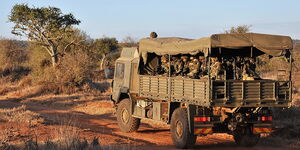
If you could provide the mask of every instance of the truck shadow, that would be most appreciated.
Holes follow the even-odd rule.
[[[138,130],[137,133],[155,133],[164,132],[171,131],[168,129],[147,129],[145,130]]]

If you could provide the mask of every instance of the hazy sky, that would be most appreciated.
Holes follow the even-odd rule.
[[[284,35],[288,35],[295,39],[300,39],[300,0],[0,0],[0,36],[11,38],[19,38],[13,36],[10,32],[13,24],[8,23],[8,16],[13,5],[19,3],[26,3],[30,6],[54,6],[62,9],[63,13],[72,13],[83,22],[78,27],[93,38],[97,38],[105,36],[112,37],[116,37],[119,41],[128,35],[137,39],[148,36],[151,31],[157,32],[160,37],[168,37],[173,36],[191,38],[198,38],[211,35],[211,34],[223,32],[233,26],[244,24],[252,25],[251,31],[254,32]]]

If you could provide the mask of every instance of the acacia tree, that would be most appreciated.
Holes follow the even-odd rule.
[[[44,7],[38,8],[34,7],[30,8],[27,4],[16,4],[12,9],[9,17],[9,21],[15,24],[11,33],[22,36],[26,36],[29,40],[37,43],[45,48],[51,57],[53,66],[56,66],[58,59],[59,49],[66,49],[61,47],[61,41],[71,33],[73,32],[72,26],[80,24],[80,20],[77,20],[71,13],[67,14],[63,14],[59,8],[53,7]],[[65,46],[70,46],[72,42],[69,43]]]
[[[235,33],[246,33],[250,32],[251,25],[239,25],[236,27],[232,27],[228,30],[225,31],[226,34]]]
[[[123,47],[137,47],[138,46],[138,42],[133,38],[130,36],[128,36],[124,38],[122,42],[121,44],[120,42],[120,46]]]

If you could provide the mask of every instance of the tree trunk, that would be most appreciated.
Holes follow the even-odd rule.
[[[58,62],[58,52],[57,47],[56,47],[52,45],[51,49],[50,50],[51,53],[50,53],[52,61],[52,64],[54,68]]]
[[[106,58],[106,54],[104,53],[103,52],[102,57],[100,63],[100,70],[104,70],[106,68],[104,66]]]
[[[52,64],[54,68],[58,62],[58,56],[56,55],[51,56],[52,58]]]

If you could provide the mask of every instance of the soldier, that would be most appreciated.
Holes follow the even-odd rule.
[[[256,64],[255,59],[251,58],[249,60],[249,72],[252,76],[257,77],[258,77],[258,76],[255,70],[256,70]]]
[[[196,79],[194,78],[198,78],[198,74],[200,69],[200,63],[198,59],[192,56],[190,57],[189,68],[190,72],[186,75],[188,75],[188,77]]]
[[[235,62],[235,67],[234,65],[235,71],[235,79],[239,80],[242,79],[243,65],[244,64],[242,58],[238,56],[237,55]]]
[[[182,76],[186,76],[189,72],[189,68],[188,63],[189,65],[189,61],[188,58],[189,60],[188,56],[181,56],[182,64],[182,70],[181,74]]]
[[[242,76],[242,80],[254,80],[254,77],[252,76],[248,73],[246,65],[245,66],[243,69]]]
[[[226,79],[234,79],[234,70],[233,59],[229,58],[230,59],[227,59],[225,63],[224,62],[224,66],[226,71]]]
[[[199,76],[202,77],[205,75],[207,75],[207,70],[208,72],[207,67],[205,56],[199,56],[199,61],[200,65]]]
[[[249,58],[247,58],[244,65],[243,72],[243,80],[254,80],[254,78],[259,78],[258,74],[255,71],[256,67],[255,60],[252,58],[247,59]]]
[[[161,72],[160,70],[161,74],[162,74],[167,76],[169,73],[169,69],[168,56],[167,55],[163,55],[161,58]]]
[[[173,59],[172,64],[172,66],[173,70],[172,68],[173,72],[172,70],[173,73],[172,74],[176,76],[179,75],[181,75],[183,70],[183,61],[182,60],[177,58],[178,57],[172,57],[172,61]]]
[[[222,70],[222,66],[221,62],[218,61],[218,58],[214,57],[212,57],[211,60],[211,71],[210,69],[211,73],[211,78],[214,79],[220,79],[220,75]]]
[[[150,38],[157,38],[158,36],[156,32],[151,32],[150,34]]]

